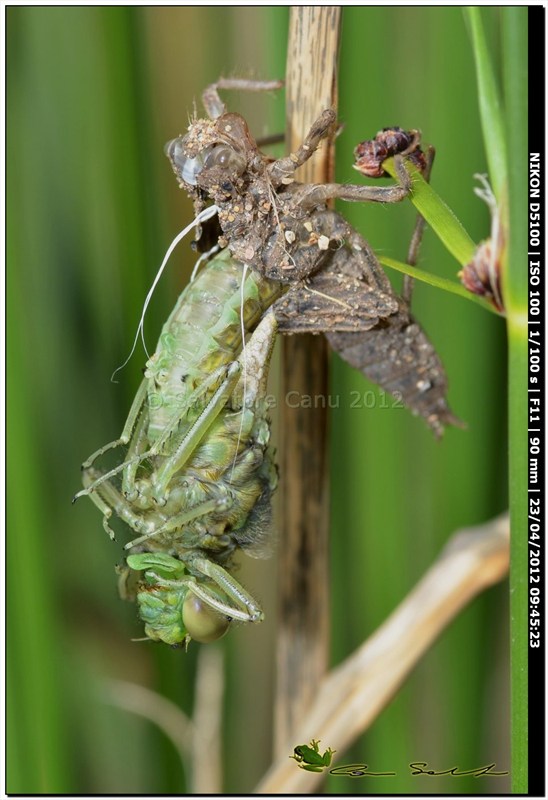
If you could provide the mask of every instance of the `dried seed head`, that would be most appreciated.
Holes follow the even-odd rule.
[[[357,162],[352,166],[363,175],[374,178],[386,176],[387,173],[382,169],[382,164],[389,156],[386,146],[374,140],[368,140],[359,144],[353,152]]]
[[[491,214],[491,234],[490,238],[480,243],[476,250],[472,259],[458,274],[464,286],[472,293],[484,297],[489,300],[498,311],[504,312],[504,304],[501,289],[501,264],[505,243],[505,235],[501,224],[498,206],[494,195],[485,175],[474,175],[482,184],[482,188],[477,187],[473,190],[489,207]]]
[[[402,154],[409,150],[410,151],[414,150],[420,143],[420,133],[416,130],[406,131],[397,126],[390,128],[385,128],[378,132],[375,138],[376,141],[383,144],[391,155],[398,153]]]
[[[501,294],[500,273],[500,254],[493,246],[492,238],[480,243],[475,252],[472,260],[458,274],[464,287],[472,293],[484,297],[489,300],[498,311],[504,311],[504,307]]]
[[[426,168],[426,162],[424,154],[420,148],[420,131],[414,130],[406,131],[397,126],[380,130],[374,139],[364,141],[357,145],[354,151],[355,160],[354,168],[367,177],[375,178],[388,176],[382,166],[383,162],[388,158],[397,154],[408,156],[421,172]]]

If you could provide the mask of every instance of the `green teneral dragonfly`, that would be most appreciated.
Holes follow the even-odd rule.
[[[211,641],[225,633],[231,621],[257,622],[263,618],[261,608],[229,572],[235,549],[256,548],[266,534],[270,497],[278,481],[271,450],[266,390],[271,354],[278,327],[270,307],[283,293],[283,287],[242,266],[226,249],[214,257],[184,290],[163,329],[154,355],[147,361],[145,373],[120,438],[97,450],[83,465],[84,490],[76,496],[88,495],[103,514],[103,526],[113,539],[110,520],[114,513],[137,535],[124,547],[129,553],[119,579],[123,596],[136,597],[147,637],[173,644]],[[127,447],[123,463],[105,473],[95,466],[98,458],[111,448]]]
[[[198,220],[205,208],[216,215],[218,227],[213,236],[219,251],[182,293],[162,331],[120,438],[97,450],[83,465],[84,488],[77,496],[88,495],[103,514],[103,526],[112,538],[111,517],[119,517],[134,534],[125,547],[127,556],[119,571],[121,595],[137,601],[147,637],[173,645],[212,641],[223,635],[233,622],[258,622],[264,617],[258,603],[231,574],[235,552],[260,550],[268,532],[270,498],[278,480],[271,449],[266,387],[273,345],[277,333],[323,332],[342,357],[388,391],[396,394],[440,436],[444,425],[455,422],[445,399],[447,384],[443,367],[431,343],[411,315],[407,300],[396,295],[368,242],[325,202],[332,198],[394,202],[405,198],[410,188],[401,153],[396,154],[400,185],[384,188],[334,184],[302,185],[293,178],[296,168],[309,159],[336,120],[332,110],[323,111],[297,152],[275,161],[262,154],[241,115],[226,113],[216,89],[233,87],[230,81],[208,87],[203,98],[211,120],[193,120],[187,133],[169,142],[165,149],[179,182],[194,199]],[[108,471],[97,466],[106,451],[126,447],[123,463]]]

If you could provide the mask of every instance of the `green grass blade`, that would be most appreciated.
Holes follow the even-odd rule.
[[[509,383],[508,387],[510,472],[509,483],[512,536],[511,583],[511,622],[512,764],[512,790],[517,793],[526,793],[528,789],[528,698],[527,675],[528,650],[527,587],[527,548],[522,543],[527,541],[527,394],[527,266],[525,260],[527,249],[527,186],[523,176],[527,175],[527,9],[509,8],[502,10],[502,22],[505,106],[503,110],[491,60],[486,44],[479,8],[468,8],[466,12],[470,27],[477,74],[478,92],[485,148],[494,192],[507,215],[507,247],[502,269],[503,293],[508,317]]]
[[[490,178],[495,195],[500,202],[504,194],[504,188],[507,183],[506,150],[506,142],[503,113],[500,95],[491,60],[487,47],[481,15],[480,7],[468,7],[465,11],[471,34],[476,70],[478,97],[481,122]]]
[[[504,456],[505,451],[505,339],[503,326],[493,314],[484,314],[475,303],[462,303],[449,293],[415,287],[414,312],[442,355],[450,383],[450,400],[456,412],[469,425],[469,432],[449,431],[441,444],[429,440],[428,432],[402,409],[398,412],[359,375],[333,356],[332,395],[341,401],[332,418],[333,619],[334,663],[376,628],[417,580],[433,552],[458,525],[489,518],[506,503]],[[479,125],[473,68],[461,9],[445,7],[349,7],[344,10],[339,112],[346,126],[338,139],[337,180],[352,182],[356,175],[347,158],[355,144],[388,125],[422,129],[426,141],[435,143],[438,155],[432,178],[436,191],[454,207],[472,240],[479,243],[489,229],[488,211],[472,194],[472,173],[486,171]],[[506,767],[504,730],[487,723],[490,739],[487,743],[477,723],[481,707],[487,721],[501,712],[507,698],[505,685],[495,707],[486,708],[491,687],[494,647],[485,643],[485,631],[504,632],[505,620],[499,609],[506,598],[503,590],[485,594],[444,636],[354,749],[335,755],[335,763],[362,762],[386,765],[403,762],[418,747],[439,762],[449,762],[457,753],[460,763],[489,763],[476,759],[486,757]],[[341,204],[339,210],[364,235],[379,256],[390,255],[404,262],[416,213],[408,202],[389,207],[378,204]],[[412,779],[402,772],[388,782],[377,782],[374,789],[349,778],[330,776],[327,783],[332,793],[377,792],[391,794],[417,791]],[[430,271],[452,280],[458,268],[439,238],[426,230],[420,262]],[[433,777],[428,790],[442,794],[447,791],[447,779]],[[472,154],[467,178],[463,178],[463,132],[467,153]],[[477,793],[478,779],[472,779],[458,791]],[[375,31],[366,51],[363,46],[363,30]],[[413,80],[400,80],[412,62]],[[391,43],[391,58],[386,58],[386,41]]]
[[[506,126],[509,149],[508,172],[509,184],[508,203],[509,237],[503,273],[503,289],[508,317],[509,368],[510,503],[512,535],[511,570],[511,636],[512,754],[512,790],[517,793],[528,793],[528,687],[527,683],[528,639],[527,456],[527,374],[528,342],[527,319],[527,163],[528,141],[527,118],[527,8],[513,7],[502,9],[502,26],[504,61],[504,81],[506,112]]]
[[[528,140],[527,117],[528,113],[527,84],[527,8],[504,8],[502,15],[504,51],[506,55],[504,62],[504,79],[506,103],[506,124],[508,136],[509,152],[513,155],[508,160],[508,169],[510,184],[510,192],[508,201],[510,234],[503,279],[506,305],[514,316],[527,314],[527,283],[528,277],[527,266],[523,256],[527,251],[527,221],[526,216],[527,194],[526,177],[527,171],[526,157]]]
[[[482,308],[498,315],[498,311],[487,301],[483,298],[468,291],[463,285],[428,272],[410,265],[385,256],[379,256],[379,259],[382,264],[432,286],[457,295],[463,298],[478,303]]]
[[[406,163],[406,169],[412,178],[413,184],[410,197],[412,202],[449,251],[462,266],[466,265],[472,258],[476,248],[475,244],[454,213],[434,190],[430,184],[426,182],[419,171],[412,164]],[[395,178],[394,163],[392,158],[383,163],[384,169]]]

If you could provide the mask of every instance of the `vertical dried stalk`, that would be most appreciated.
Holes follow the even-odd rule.
[[[328,583],[328,507],[327,408],[291,408],[284,402],[281,423],[284,445],[282,456],[283,489],[281,523],[280,615],[278,649],[278,675],[275,732],[276,750],[283,753],[298,721],[305,711],[328,665],[329,606]],[[300,144],[312,123],[323,109],[336,106],[336,82],[341,9],[337,7],[293,7],[290,14],[287,73],[287,147],[292,151]],[[323,338],[308,335],[285,339],[283,347],[283,396],[300,398],[304,396],[327,397],[328,385],[327,346]],[[333,148],[329,142],[302,169],[297,178],[307,182],[324,182],[332,180]]]
[[[196,794],[221,794],[223,785],[222,748],[224,674],[223,651],[214,645],[210,647],[202,647],[199,652],[193,718],[193,736],[191,745],[192,759],[192,782],[191,793]]]

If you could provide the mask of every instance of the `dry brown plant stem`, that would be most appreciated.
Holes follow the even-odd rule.
[[[279,636],[277,645],[278,663],[275,733],[275,750],[281,755],[296,724],[308,707],[327,668],[329,640],[328,545],[329,508],[328,504],[327,409],[288,408],[286,403],[282,412],[283,448],[281,462],[282,484],[281,511]],[[301,144],[312,123],[323,109],[336,107],[336,79],[341,9],[337,7],[303,7],[291,7],[290,17],[287,70],[287,146],[290,153]],[[328,395],[328,350],[324,337],[300,335],[283,340],[282,396],[291,390],[302,395]],[[298,180],[321,183],[332,181],[333,145],[326,141],[296,176]]]

